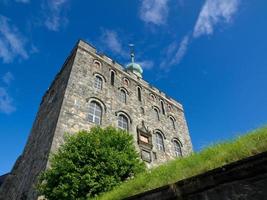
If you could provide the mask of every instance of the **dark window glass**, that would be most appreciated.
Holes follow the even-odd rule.
[[[111,85],[114,86],[115,79],[115,75],[114,71],[111,71]]]
[[[162,114],[165,115],[165,111],[163,101],[161,101],[161,104]]]
[[[138,100],[141,101],[142,100],[141,97],[141,89],[142,88],[138,87]]]

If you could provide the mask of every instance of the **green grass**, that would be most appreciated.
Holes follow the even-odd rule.
[[[198,153],[194,153],[188,157],[174,160],[155,168],[150,171],[137,175],[135,178],[123,183],[111,191],[103,194],[102,196],[95,198],[95,200],[118,200],[124,198],[169,184],[171,184],[183,179],[200,174],[212,169],[220,167],[228,163],[236,161],[262,152],[267,151],[267,126],[249,133],[243,136],[238,137],[232,141],[228,141],[213,145],[205,149]]]

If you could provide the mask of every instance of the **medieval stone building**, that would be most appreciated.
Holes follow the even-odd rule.
[[[110,58],[97,52],[95,48],[82,41],[79,41],[65,62],[62,68],[43,97],[42,101],[25,148],[21,156],[17,160],[11,172],[5,180],[0,189],[0,200],[37,200],[37,194],[34,186],[41,171],[45,170],[48,165],[48,157],[50,152],[55,152],[63,142],[63,136],[65,132],[74,133],[80,130],[88,130],[95,125],[99,125],[105,127],[110,125],[127,130],[129,134],[133,134],[137,151],[140,152],[140,156],[147,164],[149,168],[174,158],[187,155],[192,151],[192,147],[182,105],[169,97],[142,79],[142,69],[140,65],[134,62],[134,55],[131,53],[132,61],[125,68]]]

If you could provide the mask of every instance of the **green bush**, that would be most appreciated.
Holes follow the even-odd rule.
[[[65,143],[60,147],[56,153],[51,155],[50,160],[50,168],[40,175],[37,188],[40,194],[45,196],[48,200],[61,200],[65,199],[72,200],[76,199],[81,200],[96,196],[101,193],[111,190],[111,189],[132,176],[145,170],[145,166],[143,162],[141,162],[133,144],[133,137],[129,134],[121,130],[110,127],[103,129],[97,127],[91,129],[90,132],[85,131],[81,131],[76,134],[66,136]]]

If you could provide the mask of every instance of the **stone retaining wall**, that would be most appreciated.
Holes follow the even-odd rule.
[[[180,181],[170,185],[165,186],[134,196],[124,199],[127,200],[199,200],[267,200],[267,152],[265,152],[239,161],[238,161],[210,171],[206,173]]]

